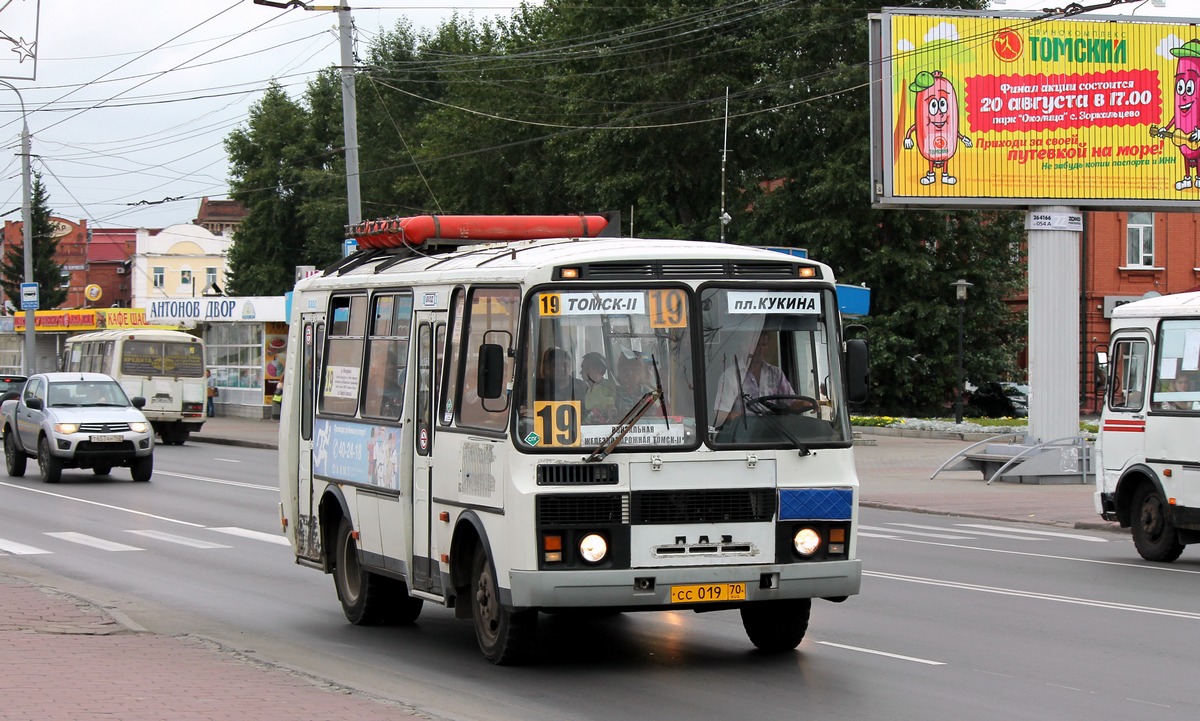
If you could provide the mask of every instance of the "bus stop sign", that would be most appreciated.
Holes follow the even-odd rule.
[[[39,307],[39,292],[37,283],[20,283],[20,290],[21,310],[37,310]]]

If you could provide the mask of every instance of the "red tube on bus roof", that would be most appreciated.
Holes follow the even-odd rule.
[[[442,238],[479,241],[505,241],[565,237],[595,237],[606,227],[608,221],[600,215],[571,215],[549,216],[519,215],[424,215],[410,217],[367,221],[355,225],[350,230],[361,248],[368,249],[419,245],[431,238]]]

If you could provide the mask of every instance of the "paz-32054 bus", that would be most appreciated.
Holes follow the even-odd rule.
[[[533,652],[538,612],[586,609],[616,611],[737,609],[752,644],[768,651],[794,650],[806,632],[813,597],[840,601],[860,590],[861,566],[856,554],[858,492],[847,403],[866,396],[866,345],[843,337],[833,275],[827,265],[769,251],[711,243],[593,236],[605,225],[602,217],[425,216],[367,223],[357,231],[360,251],[297,285],[293,295],[280,433],[281,522],[299,563],[331,573],[346,617],[355,624],[415,622],[425,601],[441,605],[473,623],[482,654],[493,663],[513,663]]]

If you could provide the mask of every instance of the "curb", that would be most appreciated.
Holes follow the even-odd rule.
[[[936,510],[894,503],[860,500],[859,505],[863,507],[951,517],[973,518],[1014,523],[1027,523],[1058,528],[1069,528],[1077,530],[1084,530],[1103,531],[1127,536],[1128,532],[1116,523],[1103,521],[1084,521],[1068,522],[1026,518],[1018,519],[1002,515],[942,510]]]
[[[210,436],[205,436],[194,434],[189,437],[189,441],[212,444],[272,450],[278,450],[278,444],[260,441]]]

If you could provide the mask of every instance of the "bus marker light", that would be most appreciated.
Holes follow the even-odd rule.
[[[843,543],[845,540],[845,528],[833,528],[829,530],[829,539],[831,543]]]
[[[1172,497],[1168,499],[1168,504],[1173,506],[1177,504],[1177,499],[1173,497]]]
[[[562,551],[562,540],[561,536],[555,535],[548,535],[543,537],[543,547],[545,551]]]
[[[1164,469],[1163,473],[1165,477],[1170,477],[1174,474],[1173,473],[1172,469],[1168,468]]]
[[[578,279],[580,274],[579,268],[569,267],[561,268],[561,275],[562,279]]]
[[[445,511],[439,512],[439,520],[443,522],[449,522],[449,513]]]
[[[558,563],[562,561],[562,552],[546,552],[544,555],[544,559],[546,563]]]

